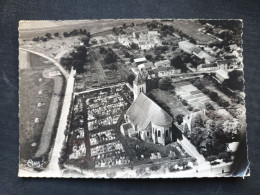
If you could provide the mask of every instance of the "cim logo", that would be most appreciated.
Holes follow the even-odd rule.
[[[31,159],[30,158],[27,162],[27,166],[31,168],[42,168],[43,163],[39,161],[34,161]]]

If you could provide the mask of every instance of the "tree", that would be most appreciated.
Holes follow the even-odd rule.
[[[100,53],[102,54],[106,53],[106,49],[104,47],[100,47],[99,50]]]
[[[137,44],[136,43],[132,43],[130,47],[132,48],[130,49],[136,50],[140,49],[139,48]]]
[[[63,35],[65,37],[70,37],[70,34],[66,32],[64,32]]]
[[[90,38],[87,36],[83,37],[82,36],[81,40],[85,46],[89,46],[89,44]]]
[[[217,101],[219,97],[218,98],[218,93],[214,92],[215,91],[211,91],[209,94],[209,96],[211,100],[216,102]]]
[[[177,114],[175,118],[177,122],[180,126],[182,124],[184,115],[182,114],[178,114],[178,116]]]
[[[231,72],[229,72],[229,79],[226,79],[223,83],[223,85],[229,87],[230,89],[243,91],[244,89],[244,85],[243,72],[240,70],[234,70]]]
[[[45,35],[49,40],[51,37],[51,33],[46,33]]]
[[[108,52],[106,54],[105,59],[104,59],[107,64],[113,63],[117,61],[117,56],[113,51],[112,49],[108,49]]]
[[[166,77],[159,80],[159,88],[163,90],[168,90],[173,88],[171,79],[168,77]]]
[[[125,51],[125,58],[130,58],[131,56],[129,52]]]
[[[148,54],[144,56],[146,57],[145,58],[150,61],[152,60],[152,55]]]
[[[67,69],[71,69],[70,68],[72,64],[73,59],[70,57],[62,57],[60,60],[60,64],[67,68]]]
[[[215,110],[212,104],[210,103],[205,103],[205,106],[206,110]]]
[[[171,60],[171,65],[176,68],[179,69],[181,69],[183,67],[183,63],[181,57],[179,56],[175,56],[177,57],[173,57]]]
[[[76,69],[77,73],[81,73],[85,70],[83,68],[84,62],[85,61],[80,60],[73,60],[72,62],[72,66]]]
[[[128,83],[131,85],[133,85],[133,81],[135,80],[135,76],[132,74],[130,74],[127,79],[128,79]]]
[[[197,79],[199,80],[197,80],[192,84],[200,90],[202,90],[204,87],[205,89],[205,87],[201,81],[202,80]]]
[[[189,105],[187,104],[189,103],[185,100],[182,100],[182,104],[185,106]]]
[[[32,40],[36,42],[37,42],[41,39],[38,37],[34,37]]]
[[[206,158],[208,162],[209,160],[210,164],[211,162],[217,159],[217,156],[213,155],[211,155]]]
[[[59,32],[57,32],[53,34],[55,35],[53,36],[58,37],[59,36]]]

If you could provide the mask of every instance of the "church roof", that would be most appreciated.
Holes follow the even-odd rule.
[[[140,93],[136,100],[133,103],[127,111],[126,114],[133,125],[137,125],[140,129],[144,129],[150,124],[148,123],[152,123],[159,126],[164,126],[169,125],[173,121],[171,116],[167,113],[158,105],[149,98],[144,94]]]
[[[134,81],[134,82],[136,85],[144,83],[146,81],[143,80],[141,75],[140,72],[139,72]]]

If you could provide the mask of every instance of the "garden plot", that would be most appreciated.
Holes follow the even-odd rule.
[[[187,101],[192,107],[196,108],[201,109],[205,108],[205,103],[208,102],[212,102],[209,97],[204,94],[194,86],[190,84],[186,84],[188,85],[178,86],[175,90],[177,95],[178,95],[183,99]]]

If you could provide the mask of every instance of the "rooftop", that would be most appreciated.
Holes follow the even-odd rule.
[[[147,61],[145,57],[141,57],[143,58],[138,58],[134,59],[134,62],[137,63]]]
[[[136,100],[134,102],[127,111],[126,113],[128,116],[132,124],[137,125],[140,129],[144,129],[151,123],[152,123],[159,126],[165,126],[171,124],[173,120],[171,116],[167,113],[158,105],[149,98],[144,94],[140,93]]]

